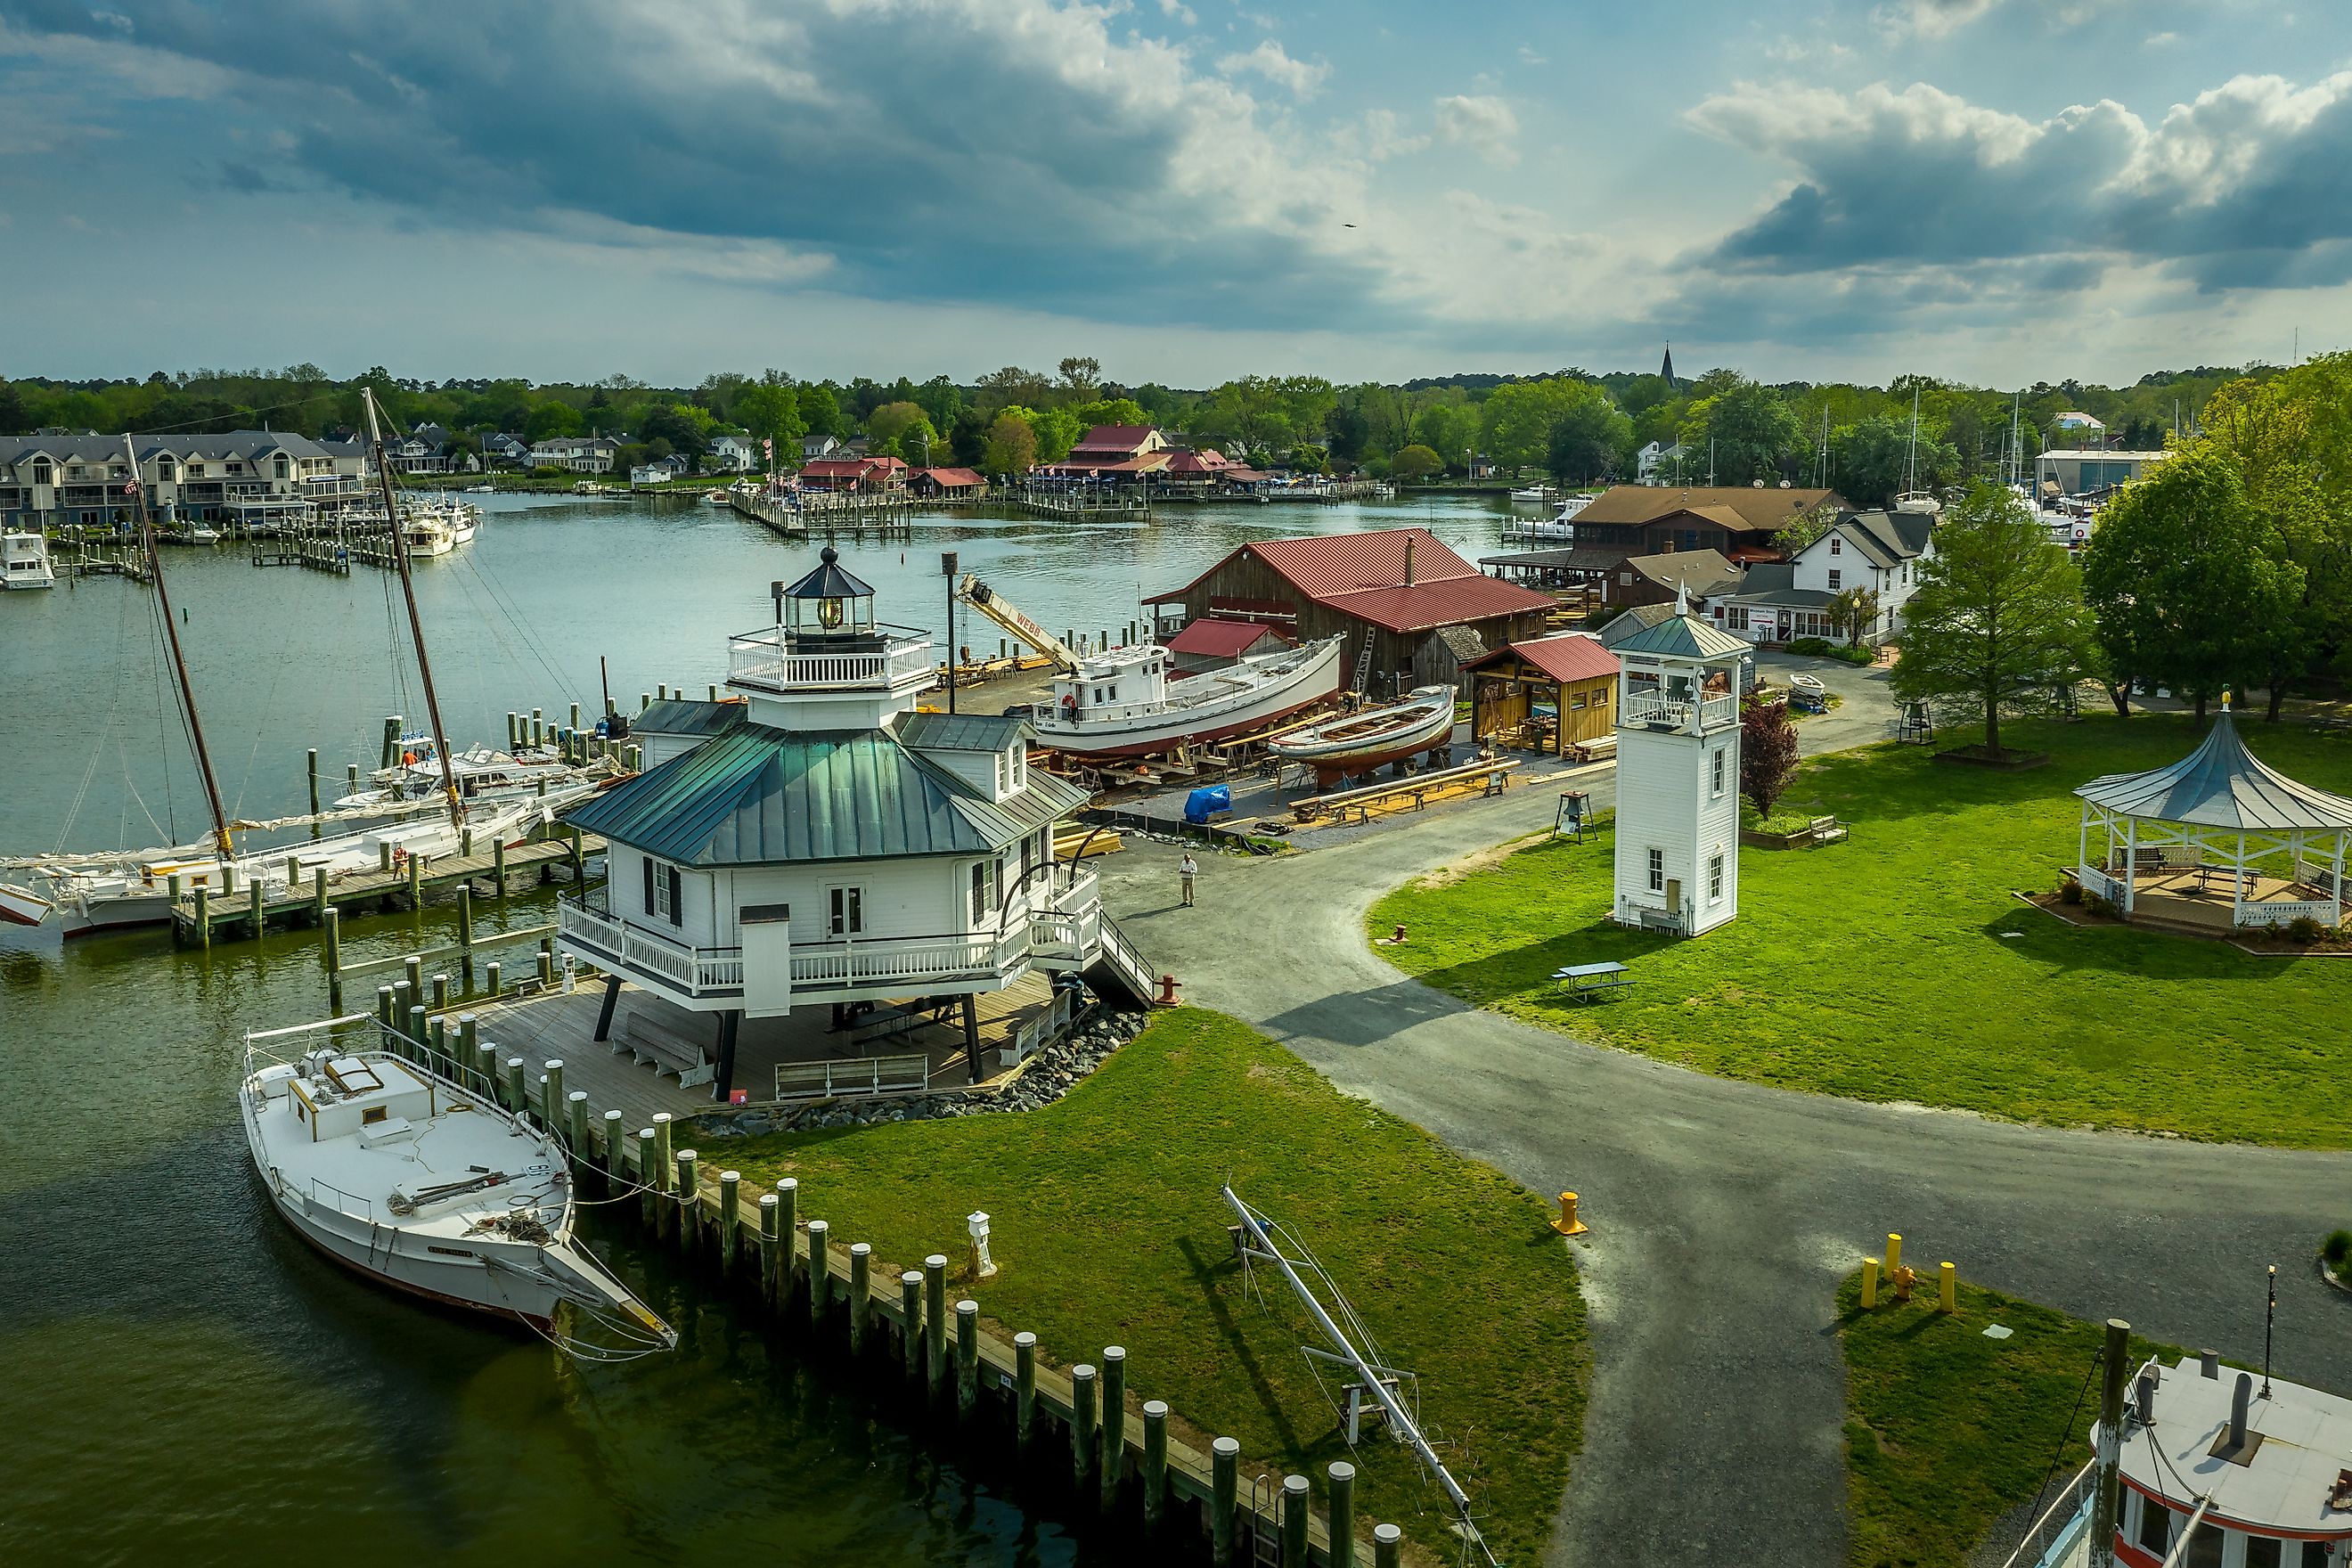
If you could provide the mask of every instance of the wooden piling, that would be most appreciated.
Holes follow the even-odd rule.
[[[773,1287],[779,1305],[790,1300],[794,1286],[798,1230],[797,1209],[797,1178],[780,1178],[775,1184],[782,1246],[777,1258]]]
[[[548,1058],[543,1063],[543,1086],[541,1104],[545,1125],[551,1131],[560,1131],[562,1125],[559,1110],[566,1101],[563,1081],[563,1061],[560,1058]]]
[[[329,907],[322,911],[321,926],[322,937],[322,963],[328,977],[331,1016],[339,1016],[342,1014],[342,993],[340,941],[340,911]]]
[[[1124,1456],[1125,1366],[1127,1353],[1122,1346],[1113,1345],[1104,1348],[1101,1365],[1101,1449],[1099,1465],[1101,1502],[1107,1511],[1115,1505]]]
[[[1230,1436],[1214,1437],[1212,1446],[1212,1489],[1211,1509],[1212,1562],[1220,1568],[1234,1562],[1237,1508],[1239,1441]]]
[[[399,744],[402,716],[393,715],[384,717],[379,768],[390,768],[400,758]]]
[[[409,988],[408,995],[413,998],[423,995],[424,986],[422,972],[422,958],[418,955],[409,955],[403,960],[403,972],[405,982]]]
[[[1072,1368],[1070,1375],[1072,1410],[1071,1429],[1071,1460],[1074,1480],[1082,1491],[1094,1466],[1097,1436],[1097,1371],[1091,1363],[1079,1363]]]
[[[1282,1538],[1281,1568],[1310,1568],[1307,1552],[1310,1481],[1305,1475],[1293,1474],[1286,1477],[1282,1484],[1281,1534]]]
[[[211,945],[210,890],[208,887],[201,884],[194,890],[195,920],[201,946],[207,951]]]
[[[263,879],[257,874],[248,883],[247,889],[249,915],[252,934],[257,941],[265,931],[264,902],[267,891]]]
[[[947,1367],[945,1278],[948,1260],[944,1255],[931,1254],[924,1259],[924,1323],[929,1391],[937,1397],[944,1384]]]
[[[1025,1454],[1033,1436],[1036,1380],[1036,1334],[1023,1331],[1015,1335],[1014,1434],[1016,1452]]]
[[[778,1194],[771,1191],[761,1194],[758,1201],[759,1234],[758,1243],[761,1292],[772,1304],[779,1300],[776,1283],[778,1264],[777,1254],[780,1242]]]
[[[603,1120],[604,1142],[603,1151],[608,1186],[615,1191],[624,1184],[625,1173],[625,1134],[623,1129],[623,1113],[615,1109],[605,1111]]]
[[[315,817],[320,814],[319,760],[318,751],[314,748],[307,751],[307,768],[310,814]],[[311,826],[314,838],[317,835],[318,825],[314,822]]]
[[[406,859],[407,893],[411,910],[421,910],[423,900],[423,870],[425,856],[412,853]]]
[[[592,1165],[593,1162],[591,1146],[588,1097],[585,1091],[572,1089],[565,1097],[567,1135],[574,1163],[583,1166]]]
[[[485,984],[487,996],[494,1001],[500,996],[502,988],[501,978],[502,964],[498,961],[491,961],[487,967]]]
[[[457,1063],[462,1066],[475,1065],[478,1060],[481,1044],[479,1037],[478,1016],[471,1013],[461,1013],[457,1018],[457,1041],[454,1055]]]
[[[850,1279],[850,1343],[853,1352],[862,1351],[871,1310],[871,1244],[861,1242],[851,1245],[849,1252]]]
[[[508,1109],[519,1118],[528,1120],[529,1110],[523,1076],[524,1063],[522,1057],[514,1056],[507,1058],[505,1064],[505,1098],[508,1102]]]
[[[648,1229],[658,1232],[656,1216],[658,1209],[663,1206],[659,1195],[656,1151],[657,1132],[656,1128],[649,1126],[639,1130],[636,1135],[640,1187],[640,1211]]]
[[[427,1038],[426,1019],[426,1009],[419,1003],[409,1007],[404,1034],[411,1047],[404,1053],[414,1058],[419,1054]]]
[[[376,1014],[380,1025],[388,1030],[394,1026],[395,993],[391,984],[378,986]]]
[[[404,979],[393,983],[393,1009],[387,1024],[396,1031],[404,1028],[410,1008],[414,1005],[415,991],[411,982]]]
[[[650,1185],[663,1199],[673,1199],[677,1190],[672,1140],[672,1116],[667,1112],[656,1112],[652,1119],[654,1144]],[[675,1215],[674,1203],[663,1202],[655,1206],[656,1234],[666,1237],[672,1233]]]
[[[497,1047],[494,1042],[478,1041],[470,1061],[479,1079],[484,1096],[495,1104],[502,1097]]]
[[[471,890],[467,884],[461,882],[457,889],[457,908],[458,942],[461,952],[469,962],[474,943],[474,931]]]
[[[807,1223],[808,1248],[808,1295],[810,1321],[813,1328],[823,1329],[829,1310],[831,1289],[829,1260],[829,1224],[823,1219],[812,1219]]]
[[[911,1383],[921,1376],[923,1335],[921,1329],[924,1277],[919,1270],[906,1270],[900,1276],[901,1300],[902,1345],[906,1375]]]
[[[502,905],[508,895],[506,871],[506,847],[503,840],[503,835],[494,837],[492,847],[494,877],[497,886],[497,897]]]
[[[731,1278],[739,1247],[740,1173],[731,1170],[721,1170],[718,1184],[718,1229],[719,1255],[723,1274]]]
[[[1355,1544],[1352,1531],[1352,1493],[1356,1472],[1353,1464],[1343,1460],[1332,1462],[1328,1470],[1328,1543],[1327,1555],[1329,1568],[1352,1568]]]
[[[332,910],[328,896],[328,876],[326,867],[313,868],[313,909],[314,918],[322,925]]]
[[[446,973],[436,973],[431,982],[432,1009],[436,1012],[444,1010],[449,1005],[449,978]]]
[[[1163,1510],[1166,1494],[1169,1405],[1160,1400],[1149,1400],[1143,1403],[1142,1508],[1147,1527],[1156,1527]]]
[[[958,1410],[961,1418],[969,1422],[976,1406],[978,1393],[978,1302],[966,1297],[955,1302],[955,1353]]]
[[[692,1149],[681,1149],[677,1152],[678,1222],[682,1250],[691,1256],[699,1245],[701,1215],[698,1181],[698,1151]]]
[[[543,949],[536,954],[537,976],[542,987],[551,984],[553,977],[552,955]]]
[[[1401,1568],[1402,1529],[1397,1524],[1383,1522],[1376,1525],[1372,1532],[1375,1568]]]

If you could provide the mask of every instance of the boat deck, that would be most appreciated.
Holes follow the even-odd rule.
[[[589,981],[569,994],[559,990],[475,1008],[480,1038],[535,1066],[550,1058],[562,1060],[565,1089],[585,1091],[595,1113],[618,1109],[629,1128],[641,1127],[658,1110],[681,1118],[713,1109],[711,1087],[682,1088],[673,1073],[637,1063],[624,1040],[631,1016],[642,1012],[668,1034],[709,1041],[714,1056],[719,1025],[718,1013],[693,1014],[625,981],[616,1007],[611,1044],[594,1039],[604,992],[602,981]],[[907,1033],[856,1047],[847,1031],[832,1031],[830,1009],[820,1005],[782,1018],[743,1019],[738,1036],[734,1084],[759,1104],[771,1100],[778,1066],[920,1052],[929,1058],[929,1081],[936,1088],[963,1087],[971,1082],[961,1027],[924,1022]],[[1001,992],[979,994],[975,1000],[985,1084],[1005,1075],[997,1056],[1019,1030],[1052,1005],[1051,981],[1044,974],[1029,974]]]

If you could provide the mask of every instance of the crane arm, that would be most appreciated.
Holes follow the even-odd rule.
[[[1068,647],[999,595],[971,574],[964,574],[959,580],[956,595],[1006,631],[1009,636],[1053,661],[1063,673],[1076,673],[1079,667],[1079,657]]]

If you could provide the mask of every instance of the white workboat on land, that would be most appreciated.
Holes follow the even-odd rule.
[[[1344,777],[1360,775],[1383,763],[1425,752],[1448,743],[1454,725],[1455,693],[1450,685],[1416,688],[1405,700],[1319,721],[1267,741],[1267,749],[1282,762],[1314,766],[1319,787],[1328,788]]]
[[[1328,698],[1339,689],[1342,639],[1337,636],[1177,679],[1172,679],[1169,649],[1153,642],[1116,648],[1083,659],[1075,674],[1055,680],[1051,704],[1042,705],[1033,721],[1041,743],[1065,752],[1101,757],[1139,756],[1246,731],[1287,716]]]
[[[255,1164],[276,1207],[300,1237],[335,1261],[408,1294],[526,1323],[570,1350],[601,1359],[672,1348],[677,1336],[573,1237],[571,1177],[562,1146],[462,1081],[465,1074],[403,1040],[400,1055],[383,1047],[394,1037],[364,1015],[247,1036],[239,1107]]]

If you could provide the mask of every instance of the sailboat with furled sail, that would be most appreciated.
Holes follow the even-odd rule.
[[[448,857],[463,853],[467,841],[516,843],[596,786],[587,778],[484,807],[470,822],[446,760],[451,754],[432,685],[427,651],[404,552],[394,551],[442,773],[448,820],[387,822],[290,846],[238,850],[223,801],[191,679],[131,438],[124,437],[131,478],[123,491],[136,504],[146,565],[154,588],[182,721],[203,786],[212,827],[205,842],[127,852],[55,855],[9,862],[5,868],[26,873],[35,885],[0,887],[0,920],[28,926],[54,922],[65,936],[169,922],[178,900],[202,887],[222,900],[273,878],[305,883],[322,871],[331,878],[378,869],[385,858]],[[388,515],[397,516],[379,434],[374,443]],[[376,419],[372,397],[367,405],[373,431]]]

